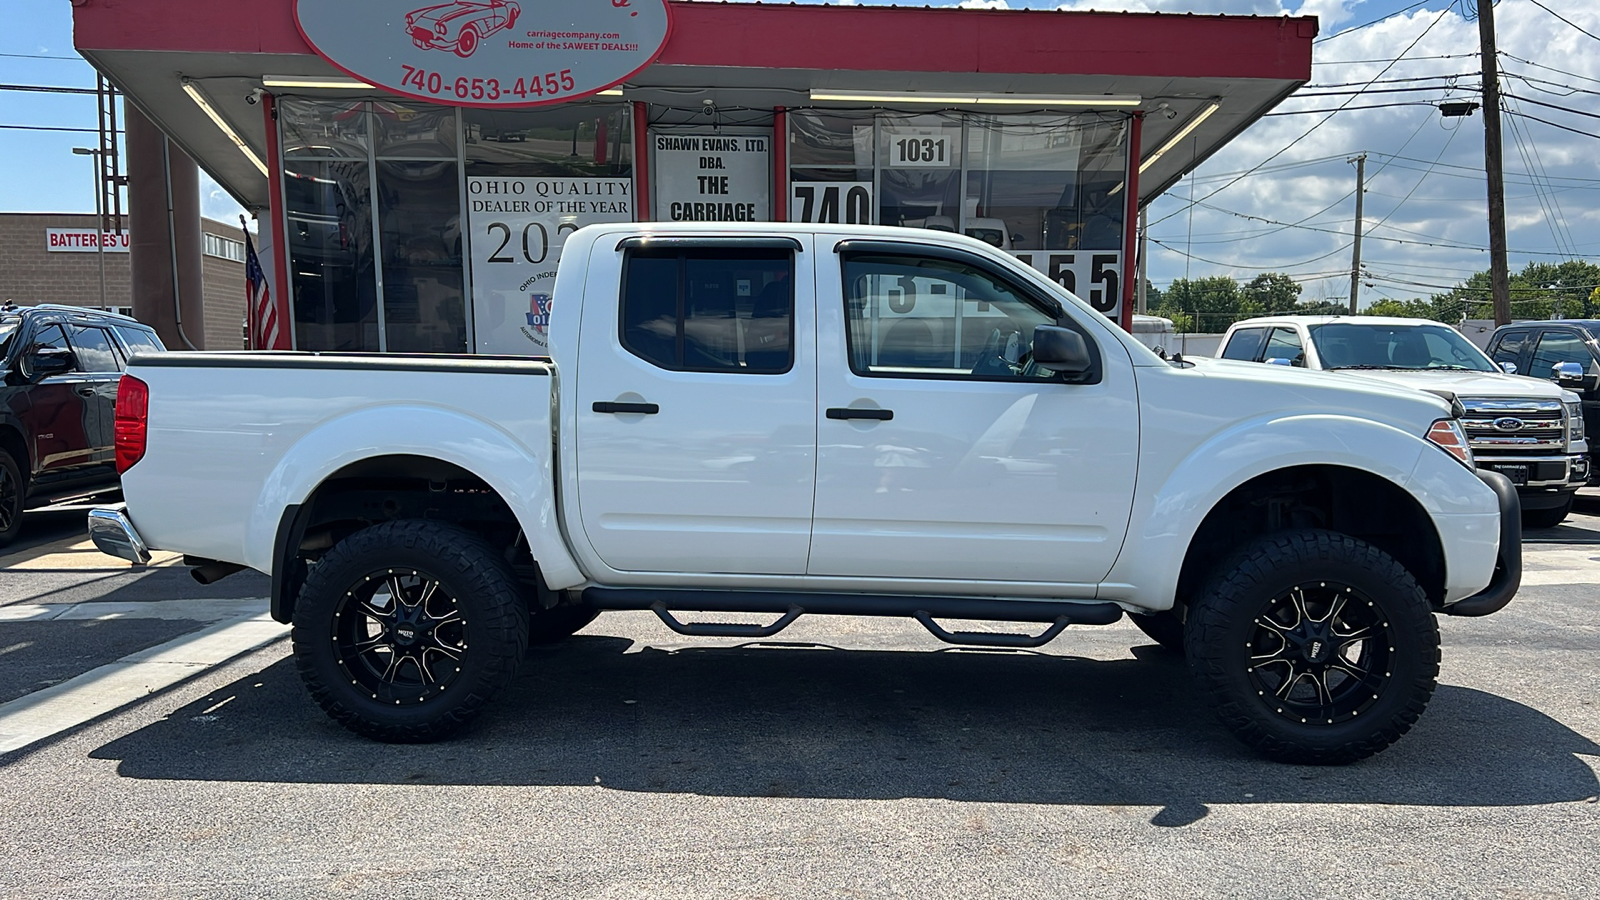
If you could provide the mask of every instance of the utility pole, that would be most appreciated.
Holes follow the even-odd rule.
[[[1364,165],[1367,157],[1364,153],[1346,162],[1355,162],[1357,167],[1356,205],[1351,280],[1349,298],[1349,311],[1352,316],[1357,313],[1358,297],[1361,272],[1361,246],[1363,226],[1364,186]]]
[[[1482,80],[1490,252],[1490,270],[1494,315],[1497,326],[1511,322],[1502,154],[1501,111],[1493,5],[1492,0],[1481,0],[1477,5],[1479,20]]]
[[[1137,276],[1138,280],[1136,310],[1137,314],[1145,314],[1147,310],[1147,241],[1148,215],[1147,208],[1141,208],[1139,216],[1139,239],[1137,253]]]

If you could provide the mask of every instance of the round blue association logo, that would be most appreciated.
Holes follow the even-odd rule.
[[[654,61],[664,47],[672,24],[666,0],[457,0],[431,4],[421,0],[296,0],[295,13],[299,30],[318,55],[351,76],[397,94],[458,106],[501,107],[536,106],[578,99],[622,83]]]

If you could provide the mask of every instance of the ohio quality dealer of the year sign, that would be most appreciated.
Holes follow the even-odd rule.
[[[580,98],[620,84],[650,64],[660,52],[670,32],[670,14],[665,0],[459,0],[431,4],[423,0],[296,0],[295,15],[300,32],[319,55],[347,74],[401,95],[460,106],[489,107],[535,106]]]

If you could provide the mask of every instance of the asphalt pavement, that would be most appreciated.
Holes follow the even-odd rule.
[[[251,572],[200,587],[170,555],[142,569],[97,554],[82,541],[82,510],[29,513],[28,538],[0,555],[0,747],[30,741],[0,756],[0,896],[660,897],[1058,897],[1063,896],[1594,897],[1600,760],[1600,492],[1588,492],[1568,526],[1528,535],[1525,588],[1510,609],[1486,619],[1443,618],[1444,660],[1437,694],[1415,730],[1383,754],[1350,767],[1294,767],[1261,760],[1233,740],[1200,705],[1180,658],[1157,648],[1130,624],[1073,629],[1038,653],[953,650],[908,621],[807,617],[773,640],[681,639],[647,614],[608,613],[565,644],[535,651],[513,688],[463,737],[431,746],[388,746],[362,740],[329,721],[304,695],[280,627],[262,621],[267,579]],[[40,718],[40,710],[76,709],[78,725]]]

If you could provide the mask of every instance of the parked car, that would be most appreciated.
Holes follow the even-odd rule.
[[[1452,327],[1430,320],[1363,316],[1274,316],[1246,320],[1230,327],[1218,357],[1333,371],[1450,396],[1460,401],[1464,410],[1462,419],[1478,468],[1494,470],[1510,479],[1521,496],[1523,522],[1530,528],[1556,527],[1571,511],[1576,491],[1589,479],[1590,462],[1584,417],[1578,413],[1579,397],[1549,382],[1504,373],[1498,365]]]
[[[1580,399],[1585,430],[1589,433],[1600,427],[1600,346],[1595,338],[1600,335],[1600,320],[1541,320],[1508,324],[1495,329],[1487,345],[1487,353],[1507,372],[1552,381],[1559,386],[1577,394]],[[1591,471],[1600,446],[1590,444]]]
[[[137,561],[156,548],[185,553],[205,582],[247,567],[271,574],[271,615],[293,626],[294,653],[311,697],[347,728],[382,741],[427,741],[453,734],[514,678],[528,642],[560,640],[604,610],[651,610],[679,634],[769,637],[805,613],[913,616],[941,641],[988,647],[1041,647],[1071,625],[1109,624],[1128,614],[1159,643],[1185,651],[1205,698],[1240,739],[1277,759],[1341,763],[1375,754],[1409,729],[1433,692],[1440,657],[1436,614],[1482,616],[1503,608],[1521,583],[1517,492],[1501,474],[1477,470],[1450,401],[1420,391],[1281,368],[1164,361],[1043,275],[981,240],[923,229],[801,224],[626,223],[588,226],[568,236],[554,284],[549,358],[174,353],[136,358],[121,386],[116,450],[127,503],[92,510],[90,532],[103,551]],[[1041,623],[1040,633],[952,632],[939,618]],[[684,623],[683,611],[774,613],[771,625]]]
[[[153,330],[126,316],[74,307],[47,305],[23,307],[8,303],[0,308],[0,547],[11,543],[21,531],[24,510],[63,500],[116,490],[119,482],[113,463],[113,423],[117,385],[127,360],[135,354],[165,350]]]

